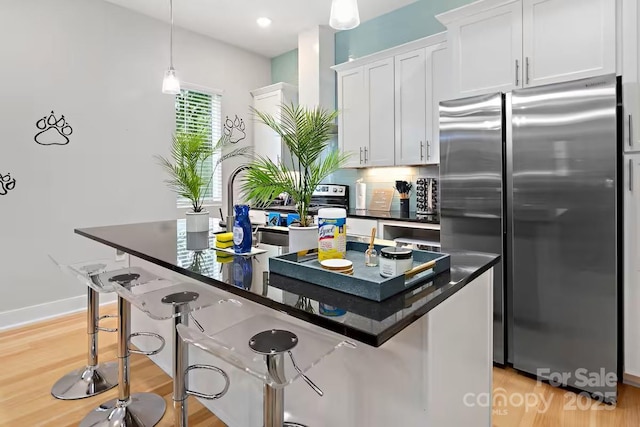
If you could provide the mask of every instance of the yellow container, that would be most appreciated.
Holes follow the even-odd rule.
[[[325,208],[318,211],[318,222],[319,226],[318,245],[318,257],[320,261],[328,259],[345,258],[346,254],[346,210],[338,208]]]

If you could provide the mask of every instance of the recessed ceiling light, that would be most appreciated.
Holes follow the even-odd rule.
[[[261,17],[256,20],[257,24],[262,28],[266,28],[270,26],[272,22],[272,20],[266,17]]]

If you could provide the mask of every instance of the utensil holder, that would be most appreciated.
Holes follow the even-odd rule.
[[[409,215],[409,199],[407,198],[405,199],[400,199],[400,212],[402,216],[404,216],[408,217]]]

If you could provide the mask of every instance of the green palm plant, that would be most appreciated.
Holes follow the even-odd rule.
[[[205,197],[210,187],[216,168],[225,160],[232,157],[250,155],[251,147],[243,147],[224,152],[230,143],[229,138],[224,136],[218,140],[216,144],[212,146],[209,142],[209,133],[204,131],[196,132],[178,132],[173,135],[171,149],[169,158],[161,156],[155,156],[161,166],[167,173],[169,177],[165,182],[172,191],[190,201],[194,213],[202,212]],[[216,161],[211,176],[203,176],[206,163],[216,151],[221,151],[221,155]]]
[[[268,126],[279,135],[291,154],[290,165],[283,159],[275,160],[260,156],[252,161],[243,180],[242,191],[247,199],[260,206],[265,206],[281,193],[289,193],[296,205],[302,227],[313,225],[313,218],[308,214],[312,195],[317,186],[330,175],[342,167],[349,157],[337,149],[324,154],[331,138],[331,130],[338,113],[318,107],[309,109],[291,104],[282,106],[281,115],[279,120],[268,114],[252,109],[259,121]]]

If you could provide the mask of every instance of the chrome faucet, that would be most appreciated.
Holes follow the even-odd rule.
[[[240,166],[232,172],[229,178],[227,186],[227,204],[228,212],[226,220],[226,226],[227,232],[232,230],[234,223],[235,219],[234,212],[234,196],[233,194],[234,182],[239,173],[245,170],[249,170],[249,166],[245,165]]]

